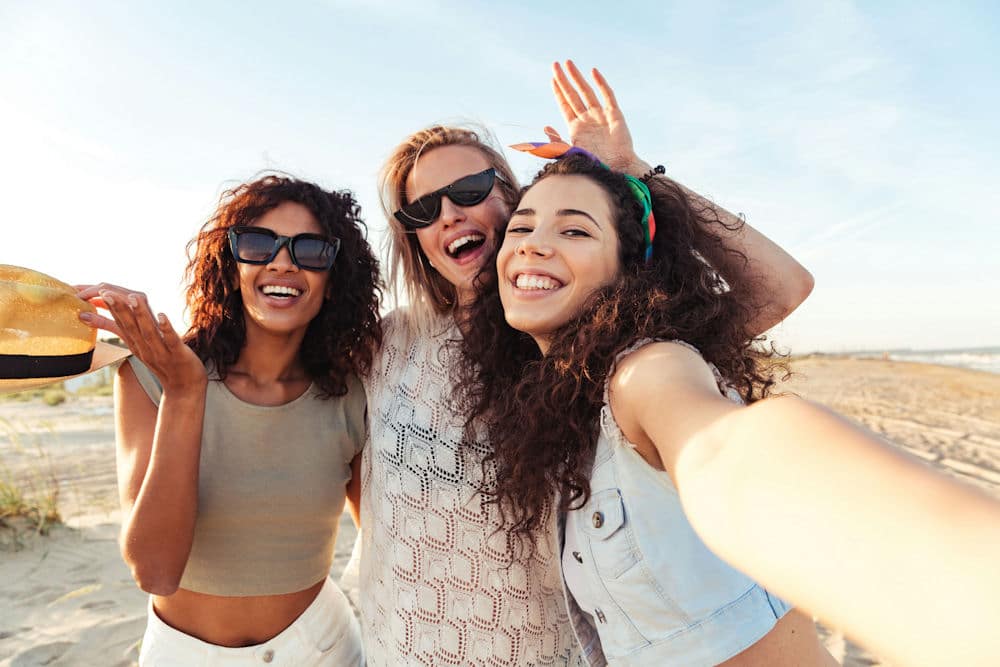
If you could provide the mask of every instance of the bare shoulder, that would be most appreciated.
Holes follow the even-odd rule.
[[[623,358],[616,367],[610,383],[610,392],[627,401],[633,396],[640,397],[675,389],[684,390],[707,388],[718,394],[714,373],[702,356],[689,346],[674,342],[655,342],[644,346]]]
[[[726,407],[727,402],[719,392],[712,369],[698,352],[685,345],[671,342],[659,342],[649,344],[623,358],[617,367],[609,384],[609,402],[614,419],[625,436],[649,464],[672,474],[677,454],[692,433],[697,431],[712,414]]]

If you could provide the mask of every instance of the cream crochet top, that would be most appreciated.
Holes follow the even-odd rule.
[[[435,665],[587,665],[573,633],[559,568],[559,549],[555,516],[531,559],[508,566],[505,532],[495,533],[500,513],[478,490],[483,469],[466,455],[482,456],[484,446],[463,443],[463,418],[451,403],[451,364],[460,353],[447,343],[461,336],[451,320],[442,323],[438,335],[409,337],[401,309],[386,318],[385,340],[366,384],[370,438],[363,455],[360,608],[367,662],[372,666]],[[592,659],[601,653],[593,648]]]

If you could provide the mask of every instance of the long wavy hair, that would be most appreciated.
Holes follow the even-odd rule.
[[[547,177],[581,174],[600,186],[608,197],[619,240],[620,272],[612,283],[594,292],[582,308],[579,316],[553,333],[548,353],[543,356],[533,338],[507,325],[497,288],[498,280],[495,262],[488,263],[479,277],[480,297],[463,318],[462,361],[457,370],[456,399],[465,402],[468,434],[485,432],[493,448],[482,464],[493,468],[490,488],[482,488],[500,507],[507,531],[534,547],[534,531],[540,529],[548,508],[557,505],[562,511],[584,505],[590,496],[589,477],[598,435],[605,388],[617,354],[641,339],[681,340],[696,346],[748,403],[765,396],[773,383],[763,362],[772,354],[755,350],[748,325],[752,316],[752,285],[727,285],[704,257],[730,252],[712,229],[724,224],[711,207],[695,204],[675,183],[660,177],[650,183],[657,229],[650,261],[645,261],[640,205],[621,174],[615,173],[583,156],[572,156],[547,165],[525,191]]]
[[[487,130],[435,125],[411,134],[396,147],[383,166],[379,177],[380,201],[389,226],[388,245],[389,253],[388,280],[398,303],[404,300],[409,304],[411,317],[406,320],[413,330],[430,331],[437,317],[453,312],[457,304],[456,288],[435,270],[420,247],[416,234],[406,228],[394,218],[393,213],[408,201],[406,181],[421,156],[438,148],[449,146],[468,146],[480,151],[499,176],[495,185],[510,211],[519,198],[518,185],[509,165]]]
[[[346,375],[367,373],[382,335],[379,313],[381,290],[378,264],[366,239],[367,229],[360,216],[360,207],[350,191],[326,191],[317,185],[282,175],[267,175],[224,192],[214,213],[188,245],[187,286],[186,301],[192,324],[183,339],[206,364],[211,363],[222,378],[236,361],[246,341],[246,334],[242,296],[239,288],[237,263],[230,249],[227,234],[231,227],[250,224],[285,201],[299,203],[310,211],[327,235],[341,239],[339,254],[329,272],[328,284],[334,287],[318,313],[308,325],[299,353],[305,371],[325,396],[340,396],[347,392]]]

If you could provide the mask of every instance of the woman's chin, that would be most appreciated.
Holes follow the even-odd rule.
[[[552,321],[552,318],[547,316],[535,316],[533,317],[520,314],[511,313],[506,315],[506,319],[509,325],[513,328],[532,337],[536,342],[547,341],[553,331],[557,329],[559,324]]]

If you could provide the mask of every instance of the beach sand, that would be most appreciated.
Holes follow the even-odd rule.
[[[113,434],[110,398],[74,399],[60,406],[0,401],[0,472],[40,486],[55,478],[60,486],[59,507],[66,521],[45,536],[0,527],[0,667],[38,665],[109,666],[134,664],[144,626],[145,596],[134,584],[119,555],[116,540],[120,523],[115,485]],[[877,431],[932,466],[1000,496],[1000,375],[919,364],[816,356],[794,361],[795,376],[782,388],[827,405]],[[825,642],[835,658],[850,666],[887,665],[834,630],[820,628]],[[346,562],[356,532],[347,514],[342,519],[333,571],[337,576]]]

